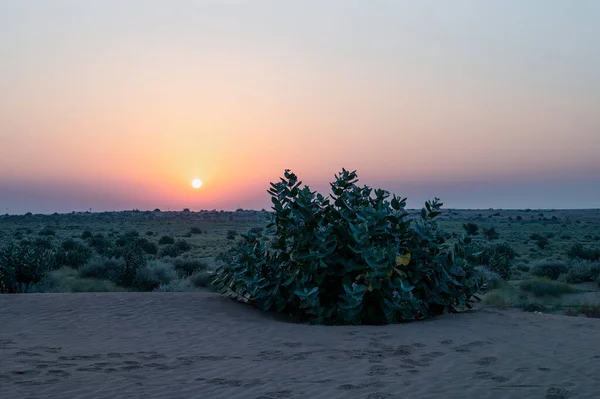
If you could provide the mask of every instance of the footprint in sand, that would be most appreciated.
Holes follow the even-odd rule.
[[[121,370],[128,371],[138,370],[142,368],[140,365],[128,365],[120,367]]]
[[[477,348],[491,343],[492,342],[477,341],[473,341],[473,342],[455,347],[450,348],[456,352],[471,352],[471,349]]]
[[[34,370],[15,370],[10,372],[12,373],[10,374],[17,376],[26,376],[39,375],[40,373],[40,371]]]
[[[401,356],[406,356],[411,355],[414,351],[414,347],[407,345],[399,345],[401,346],[397,346],[393,353],[394,355]]]
[[[0,349],[14,349],[13,346],[17,344],[14,342],[15,341],[9,340],[0,339]]]
[[[483,366],[488,366],[498,360],[496,357],[484,357],[475,362],[477,363],[476,364]]]
[[[149,360],[166,359],[167,357],[167,356],[160,354],[155,353],[151,354],[141,354],[137,357],[143,360]]]
[[[165,364],[157,363],[146,363],[148,364],[144,364],[143,367],[156,369],[159,370],[168,370],[174,368]]]
[[[57,377],[66,378],[70,376],[71,375],[70,373],[63,370],[48,370],[47,373],[49,375]]]
[[[341,390],[350,391],[363,389],[372,387],[375,388],[381,388],[387,386],[385,385],[388,385],[381,381],[376,381],[372,382],[357,384],[344,384],[337,387],[337,389]]]
[[[376,375],[386,375],[388,370],[388,368],[384,366],[372,366],[367,374],[371,376]]]
[[[200,378],[196,378],[196,381],[203,381],[206,383],[216,385],[234,387],[240,387],[244,386],[245,382],[241,380],[228,379],[216,378],[210,379]]]
[[[369,347],[376,349],[380,349],[385,351],[389,351],[393,350],[393,346],[387,345],[383,343],[377,338],[371,338],[369,343]]]
[[[298,342],[283,342],[285,343],[281,344],[287,347],[293,348],[302,346],[302,343]]]
[[[422,354],[421,357],[427,359],[431,359],[439,357],[444,355],[446,353],[442,352],[427,352],[429,353]]]
[[[100,367],[79,367],[81,368],[77,368],[76,371],[87,372],[97,372],[102,371],[104,370]]]
[[[98,360],[102,358],[102,356],[100,355],[77,355],[75,356],[62,356],[57,358],[57,360],[64,361],[68,361],[87,360]]]
[[[62,347],[51,347],[39,346],[35,346],[33,347],[27,348],[24,350],[32,352],[39,351],[43,351],[47,353],[57,353],[61,351],[62,349]]]
[[[280,390],[282,391],[277,391],[271,392],[266,394],[267,397],[273,399],[287,398],[293,395],[293,392],[289,390]]]
[[[123,364],[128,365],[138,365],[141,363],[137,361],[124,361]]]
[[[26,351],[21,351],[14,353],[15,356],[32,357],[39,357],[43,355],[37,353]]]
[[[476,378],[488,380],[492,380],[496,382],[500,382],[501,383],[506,382],[510,379],[508,377],[495,375],[493,373],[489,372],[476,372],[475,375]]]
[[[571,392],[570,391],[558,388],[552,387],[547,390],[545,398],[548,399],[565,399],[571,396]]]
[[[421,361],[413,360],[415,359],[405,358],[407,359],[402,359],[402,362],[411,366],[418,367],[428,367],[429,365],[429,363]]]
[[[60,382],[61,380],[57,378],[52,379],[40,381],[29,381],[31,380],[23,381],[19,381],[13,382],[16,384],[20,385],[33,386],[37,386],[55,384]]]
[[[388,398],[392,396],[393,395],[388,393],[374,392],[376,393],[371,393],[368,395],[367,395],[366,399],[384,399]]]

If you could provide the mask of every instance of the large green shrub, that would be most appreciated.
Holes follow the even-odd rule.
[[[213,284],[222,292],[266,310],[274,310],[318,323],[337,324],[381,324],[426,318],[470,306],[469,302],[480,286],[476,271],[464,258],[462,240],[453,246],[447,245],[436,222],[442,205],[437,199],[426,203],[417,221],[411,224],[405,209],[405,200],[390,195],[387,191],[356,186],[356,173],[343,170],[331,185],[333,195],[329,199],[310,190],[307,186],[302,187],[295,174],[287,170],[280,182],[271,184],[270,192],[274,211],[269,228],[271,234],[261,238],[249,233],[227,254],[219,258],[227,262],[219,270]]]

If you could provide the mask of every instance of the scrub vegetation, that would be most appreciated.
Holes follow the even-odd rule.
[[[464,307],[481,293],[483,301],[476,306],[516,307],[530,311],[553,312],[598,318],[600,299],[600,210],[504,210],[500,209],[470,210],[443,209],[438,201],[431,201],[421,210],[406,209],[403,202],[381,191],[355,186],[355,176],[342,174],[343,181],[332,182],[332,195],[328,198],[300,191],[280,196],[286,188],[274,183],[272,195],[276,200],[272,210],[202,211],[132,211],[98,213],[82,212],[46,215],[33,214],[0,216],[0,293],[142,291],[193,291],[207,289],[224,289],[225,285],[243,277],[248,285],[232,290],[265,309],[290,311],[296,309],[296,316],[330,322],[379,322],[409,320]],[[270,272],[277,270],[276,265],[287,262],[288,271],[307,273],[307,280],[285,294],[280,289],[287,280],[268,280],[265,287],[256,282],[261,272],[233,272],[232,267],[240,264],[240,255],[245,252],[255,269],[262,259]],[[445,281],[448,292],[444,295],[434,289],[436,305],[426,304],[425,287],[440,287],[417,277],[419,259],[426,259],[426,265],[438,281],[445,271],[438,264],[444,256],[454,256],[453,264],[444,264],[445,270],[464,270],[465,276],[451,275],[454,280],[467,288]],[[398,297],[409,305],[401,312],[384,302]],[[333,264],[347,264],[337,280],[331,278]],[[293,190],[298,182],[296,176],[286,175],[287,190]],[[323,296],[324,284],[330,284],[336,296],[329,299]],[[322,269],[305,269],[303,265],[314,264],[316,258],[326,264]],[[328,253],[333,238],[341,260]],[[378,302],[379,311],[368,310],[361,304]],[[295,255],[294,264],[282,254],[292,251]],[[279,293],[258,297],[278,286]],[[349,309],[342,318],[341,303]],[[423,282],[423,287],[411,282]]]

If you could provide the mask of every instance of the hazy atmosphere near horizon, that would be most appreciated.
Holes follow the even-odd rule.
[[[1,0],[0,7],[0,213],[39,213],[141,209],[268,209],[271,203],[266,191],[288,167],[313,189],[326,192],[329,182],[342,167],[358,171],[362,183],[408,197],[408,207],[419,207],[426,198],[440,197],[448,208],[600,208],[600,1],[376,1],[191,1],[128,0],[68,1]],[[203,180],[202,188],[191,187],[194,177]]]

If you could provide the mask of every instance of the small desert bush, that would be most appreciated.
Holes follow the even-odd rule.
[[[60,248],[54,253],[54,262],[56,267],[67,266],[77,269],[86,263],[93,255],[93,250],[83,243],[69,238],[63,241]]]
[[[40,230],[38,234],[41,236],[55,236],[56,234],[56,232],[54,228],[47,226]]]
[[[531,268],[532,267],[524,263],[520,263],[515,266],[515,268],[518,270],[522,272],[529,272]]]
[[[237,235],[237,234],[236,230],[229,230],[227,233],[226,238],[230,240],[234,240]]]
[[[497,288],[491,290],[485,294],[482,301],[485,305],[493,307],[502,308],[517,306],[520,302],[526,298],[527,294],[524,293],[516,287],[506,282],[501,282]]]
[[[126,232],[117,237],[115,241],[115,245],[119,247],[124,247],[131,243],[135,241],[139,238],[139,232],[135,230],[131,230],[131,231]]]
[[[503,309],[509,306],[510,304],[508,300],[505,295],[501,292],[496,290],[497,291],[492,291],[485,295],[483,299],[483,303],[488,306],[496,308]]]
[[[158,245],[153,242],[152,242],[145,238],[137,238],[135,242],[146,254],[155,255],[158,253]]]
[[[489,228],[484,228],[483,231],[484,236],[489,240],[494,240],[499,238],[500,236],[500,234],[496,231],[495,227],[491,227]]]
[[[147,263],[143,266],[137,269],[136,275],[132,287],[140,291],[151,291],[157,288],[162,284],[164,285],[169,283],[177,278],[177,274],[172,264],[164,261],[165,260],[154,260]]]
[[[478,270],[483,280],[483,288],[490,290],[496,289],[501,286],[504,281],[500,275],[485,268],[479,268]]]
[[[175,242],[174,238],[170,236],[166,235],[164,235],[160,237],[158,243],[159,245],[163,245],[174,244]]]
[[[85,278],[92,278],[105,279],[113,281],[117,281],[123,264],[122,260],[104,258],[100,257],[98,258],[94,258],[88,261],[84,266],[79,269],[78,277]]]
[[[524,301],[519,304],[519,306],[523,311],[528,312],[544,312],[548,310],[547,306],[543,304],[541,304],[536,302]]]
[[[561,274],[568,272],[568,268],[566,263],[561,261],[549,260],[541,260],[543,261],[538,261],[532,264],[530,271],[530,274],[540,277],[544,277],[553,280],[557,280]]]
[[[585,247],[581,244],[573,244],[566,253],[571,258],[576,259],[578,258],[583,260],[596,261],[600,261],[600,248],[593,248]]]
[[[587,317],[592,318],[600,318],[600,304],[586,304],[580,306],[579,311]]]
[[[52,242],[50,238],[46,237],[44,238],[37,238],[33,241],[32,245],[39,248],[46,250],[53,250],[54,248],[53,242]]]
[[[187,241],[183,240],[176,240],[173,244],[165,245],[160,252],[160,257],[170,257],[174,258],[179,256],[183,254],[191,249],[191,245]]]
[[[510,277],[512,262],[516,256],[515,250],[507,243],[500,243],[493,245],[474,244],[473,248],[476,253],[471,256],[472,260],[476,263],[487,267],[491,271],[498,274],[502,279],[506,280]]]
[[[0,293],[7,293],[26,292],[29,286],[39,283],[44,278],[53,267],[51,252],[42,248],[26,243],[22,243],[19,245],[10,244],[0,249]]]
[[[202,229],[201,229],[197,227],[191,227],[189,231],[190,234],[193,235],[201,234],[203,233]]]
[[[199,259],[178,257],[171,260],[173,264],[175,269],[181,277],[189,276],[198,271],[203,271],[208,268],[208,264],[204,261]]]
[[[106,238],[101,234],[96,234],[96,235],[87,239],[88,245],[100,255],[108,255],[112,248],[112,244],[110,240]]]
[[[590,282],[594,282],[600,275],[600,262],[582,261],[572,261],[568,267],[568,272],[566,273],[565,280],[569,283],[575,284],[579,283]]]
[[[108,280],[97,279],[91,278],[77,278],[69,281],[69,285],[71,292],[118,292],[125,291],[124,288],[120,287],[113,282]]]
[[[521,282],[519,286],[523,291],[530,293],[537,297],[542,297],[547,296],[554,297],[558,297],[562,295],[577,292],[576,288],[568,284],[562,282],[554,281],[542,278],[532,279]]]
[[[117,276],[113,282],[121,286],[129,288],[136,287],[137,272],[147,264],[147,260],[144,251],[134,243],[130,243],[124,250],[123,255],[123,262],[120,266]]]
[[[194,273],[189,277],[190,282],[196,287],[200,288],[205,287],[210,287],[211,283],[215,276],[214,274],[206,271],[198,271]]]
[[[156,292],[193,292],[198,291],[192,282],[188,279],[176,279],[166,284],[161,284],[152,291]]]
[[[477,224],[468,222],[470,223],[466,223],[462,225],[463,228],[469,236],[475,236],[479,234],[479,227]]]
[[[27,293],[60,293],[71,292],[71,289],[67,283],[60,276],[50,273],[36,283],[30,285],[27,289]]]

